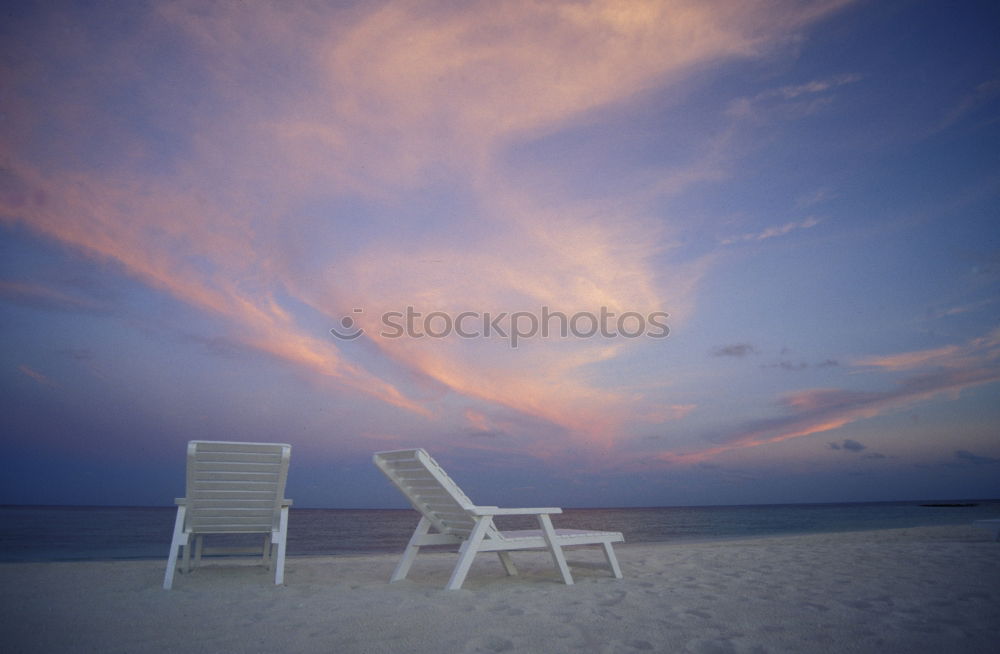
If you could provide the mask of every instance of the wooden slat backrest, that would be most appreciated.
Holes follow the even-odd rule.
[[[187,479],[187,504],[186,527],[196,533],[251,533],[268,532],[276,528],[286,484],[291,446],[286,444],[207,441],[191,441],[188,446]]]
[[[419,449],[377,452],[373,457],[376,464],[395,486],[408,498],[415,509],[429,519],[438,532],[466,539],[475,525],[472,510],[475,506],[458,486],[425,450]],[[488,536],[499,537],[495,530],[491,529]]]

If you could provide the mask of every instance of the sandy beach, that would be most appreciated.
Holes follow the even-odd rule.
[[[617,547],[626,579],[617,581],[607,576],[599,550],[571,551],[576,586],[562,585],[545,553],[514,553],[522,575],[508,578],[494,555],[480,555],[462,591],[443,591],[455,555],[437,552],[419,557],[407,582],[387,584],[396,556],[290,557],[284,587],[275,587],[262,567],[211,564],[177,578],[173,591],[162,590],[163,561],[16,563],[0,565],[3,598],[0,643],[4,652],[607,652],[994,652],[1000,644],[1000,547],[985,530],[959,526],[794,536],[699,543],[627,544]]]

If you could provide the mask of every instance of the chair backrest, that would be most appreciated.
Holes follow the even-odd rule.
[[[291,446],[286,444],[207,441],[191,441],[188,445],[186,496],[186,529],[198,533],[253,533],[268,532],[277,527],[287,478]]]
[[[414,508],[429,520],[438,532],[466,539],[475,525],[472,510],[475,506],[458,486],[424,449],[416,449],[378,452],[372,457],[375,463],[389,479],[409,500]],[[491,529],[489,536],[499,537],[495,529]]]

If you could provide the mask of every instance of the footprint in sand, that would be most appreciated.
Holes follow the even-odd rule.
[[[698,610],[688,610],[684,613],[707,620],[713,617],[710,613],[704,611]]]
[[[466,644],[465,652],[489,652],[500,653],[510,651],[514,649],[514,643],[509,639],[493,636],[482,637],[475,639]]]
[[[614,597],[612,597],[598,601],[598,605],[604,607],[608,607],[616,605],[623,601],[627,594],[625,591],[616,591],[611,594]]]

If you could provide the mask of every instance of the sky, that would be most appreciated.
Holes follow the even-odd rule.
[[[183,494],[185,442],[192,439],[287,442],[293,446],[287,494],[301,507],[388,508],[406,504],[370,462],[375,451],[423,446],[481,505],[598,507],[1000,498],[1000,14],[995,2],[870,1],[389,1],[379,2],[20,2],[0,9],[0,443],[3,447],[0,504],[167,505]]]

